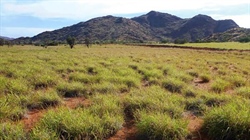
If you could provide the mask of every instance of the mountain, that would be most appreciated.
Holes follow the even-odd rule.
[[[4,37],[6,36],[0,36],[1,39],[8,40],[13,40],[15,38]]]
[[[153,41],[159,41],[167,39],[172,41],[176,39],[185,39],[189,41],[194,41],[198,39],[202,39],[212,35],[215,33],[219,33],[235,28],[240,28],[233,20],[221,20],[217,21],[208,16],[204,15],[198,15],[192,18],[187,19],[183,19],[179,17],[165,13],[154,11],[150,11],[149,13],[136,17],[129,19],[127,18],[110,16],[98,17],[85,22],[81,22],[77,24],[52,31],[46,32],[41,33],[31,38],[19,38],[14,41],[17,42],[28,42],[32,43],[48,41],[65,41],[67,37],[71,36],[76,38],[77,41],[81,43],[84,42],[85,38],[91,38],[92,41],[123,41],[130,42]]]
[[[189,41],[194,41],[212,35],[213,33],[222,32],[226,31],[226,30],[239,27],[234,21],[230,20],[221,20],[217,21],[208,16],[200,14],[189,19],[182,19],[173,15],[168,14],[166,13],[162,13],[154,11],[152,11],[148,13],[148,14],[133,18],[131,19],[141,24],[145,27],[149,29],[151,29],[152,34],[160,39],[162,38],[181,39],[185,39]]]
[[[147,29],[138,23],[132,20],[126,18],[110,16],[103,16],[105,17],[100,17],[92,19],[86,22],[81,22],[77,24],[57,30],[48,32],[44,32],[35,36],[31,38],[32,42],[37,42],[42,41],[45,39],[60,41],[64,41],[69,36],[75,37],[78,42],[84,42],[85,37],[89,37],[94,41],[114,41],[112,40],[121,41],[125,40],[128,41],[153,40],[154,40],[154,38]]]
[[[240,28],[233,28],[231,29],[230,29],[224,32],[219,33],[215,33],[210,36],[203,39],[203,41],[208,42],[214,41],[217,42],[235,41],[238,41],[243,38],[250,38],[250,29]]]

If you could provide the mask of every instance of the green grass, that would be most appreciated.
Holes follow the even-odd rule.
[[[212,109],[205,117],[204,120],[203,128],[202,129],[204,133],[212,139],[248,139],[250,134],[250,118],[249,114],[250,114],[249,106],[249,102],[244,101],[235,99],[237,100],[233,102],[226,105],[222,107]]]
[[[139,119],[136,125],[138,129],[139,132],[138,132],[140,136],[146,139],[156,139],[154,140],[161,139],[167,140],[170,139],[183,139],[188,136],[187,123],[188,125],[187,121],[180,119],[171,119],[168,115],[161,113],[156,113],[152,114],[150,113],[140,112],[140,117],[137,119]]]
[[[189,120],[184,114],[189,114],[205,121],[202,127],[208,138],[221,139],[228,137],[236,139],[244,138],[244,134],[249,135],[245,130],[249,124],[247,117],[250,95],[249,91],[250,83],[249,79],[250,59],[250,53],[242,51],[215,51],[162,48],[154,48],[135,46],[113,45],[93,46],[89,48],[78,45],[72,49],[62,46],[44,48],[31,46],[0,47],[0,124],[6,131],[1,132],[0,139],[14,139],[18,136],[23,139],[107,139],[113,135],[128,121],[132,120],[137,130],[138,139],[184,139],[193,135],[189,130],[188,125]],[[48,110],[35,125],[28,132],[21,120],[33,109],[38,110],[44,109]],[[64,98],[74,98],[77,97],[84,97],[91,103],[87,106],[80,104],[74,109],[66,106]],[[246,44],[230,43],[195,44],[210,47],[221,48],[225,47],[243,49]],[[220,124],[220,120],[226,123]]]
[[[231,42],[217,43],[213,42],[211,43],[188,43],[181,45],[184,46],[200,47],[211,48],[226,49],[231,49],[246,50],[250,50],[250,43],[243,43],[235,42]]]
[[[18,123],[20,124],[3,123],[1,123],[0,126],[0,138],[3,139],[9,140],[14,139],[24,140],[27,139],[26,134],[23,128],[22,124]]]
[[[122,127],[123,121],[122,109],[119,106],[119,101],[116,96],[110,95],[98,95],[93,98],[93,105],[88,108],[78,108],[75,110],[71,110],[67,108],[62,107],[55,111],[53,110],[48,112],[40,121],[37,127],[32,131],[32,137],[39,137],[42,132],[46,134],[53,134],[52,137],[48,136],[49,139],[53,138],[68,139],[103,139],[108,137],[112,135]]]

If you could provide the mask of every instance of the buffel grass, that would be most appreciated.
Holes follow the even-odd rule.
[[[198,118],[204,121],[200,129],[195,130],[204,136],[213,139],[249,139],[249,104],[250,98],[249,87],[250,53],[245,51],[217,51],[163,48],[154,48],[135,46],[113,45],[93,46],[89,48],[79,45],[72,49],[65,46],[50,47],[46,48],[31,46],[0,47],[0,130],[0,139],[107,139],[114,135],[130,121],[137,130],[136,134],[138,139],[187,139],[191,137],[195,138],[195,134],[189,128],[190,118]],[[35,110],[46,110],[31,129],[27,131],[25,125],[22,121],[29,112]],[[64,98],[82,98],[88,100],[92,103],[86,106],[81,104],[74,108],[66,107]],[[235,48],[241,47],[234,43],[227,43]]]

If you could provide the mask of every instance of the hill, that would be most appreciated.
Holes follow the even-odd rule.
[[[68,36],[72,36],[76,38],[78,42],[82,43],[86,37],[91,38],[92,41],[124,41],[128,42],[155,41],[169,40],[172,41],[176,39],[185,39],[189,41],[194,41],[198,39],[202,39],[206,37],[210,36],[215,33],[220,33],[228,30],[234,28],[240,28],[233,20],[221,20],[217,21],[208,16],[204,15],[198,15],[192,18],[188,19],[183,19],[179,17],[165,13],[153,11],[141,16],[132,18],[130,19],[121,17],[107,16],[95,18],[85,22],[81,22],[77,24],[52,31],[48,32],[44,32],[37,35],[31,38],[21,38],[14,40],[17,42],[32,42],[32,43],[48,41],[65,41]]]
[[[0,39],[9,40],[13,40],[14,38],[7,37],[3,36],[0,36]]]
[[[238,41],[243,38],[250,38],[250,29],[240,28],[235,28],[231,29],[221,33],[217,33],[213,34],[210,36],[203,39],[203,41],[208,42],[214,41],[215,42],[219,42],[234,41]]]

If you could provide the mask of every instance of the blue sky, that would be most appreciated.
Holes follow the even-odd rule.
[[[121,16],[129,18],[142,15],[152,10],[172,14],[184,18],[190,18],[198,14],[206,14],[217,20],[224,19],[233,19],[240,27],[250,28],[250,0],[0,0],[0,36],[4,36],[16,38],[23,36],[27,36],[31,37],[45,31],[50,31],[75,24],[82,21],[86,21],[92,18],[108,15]]]

